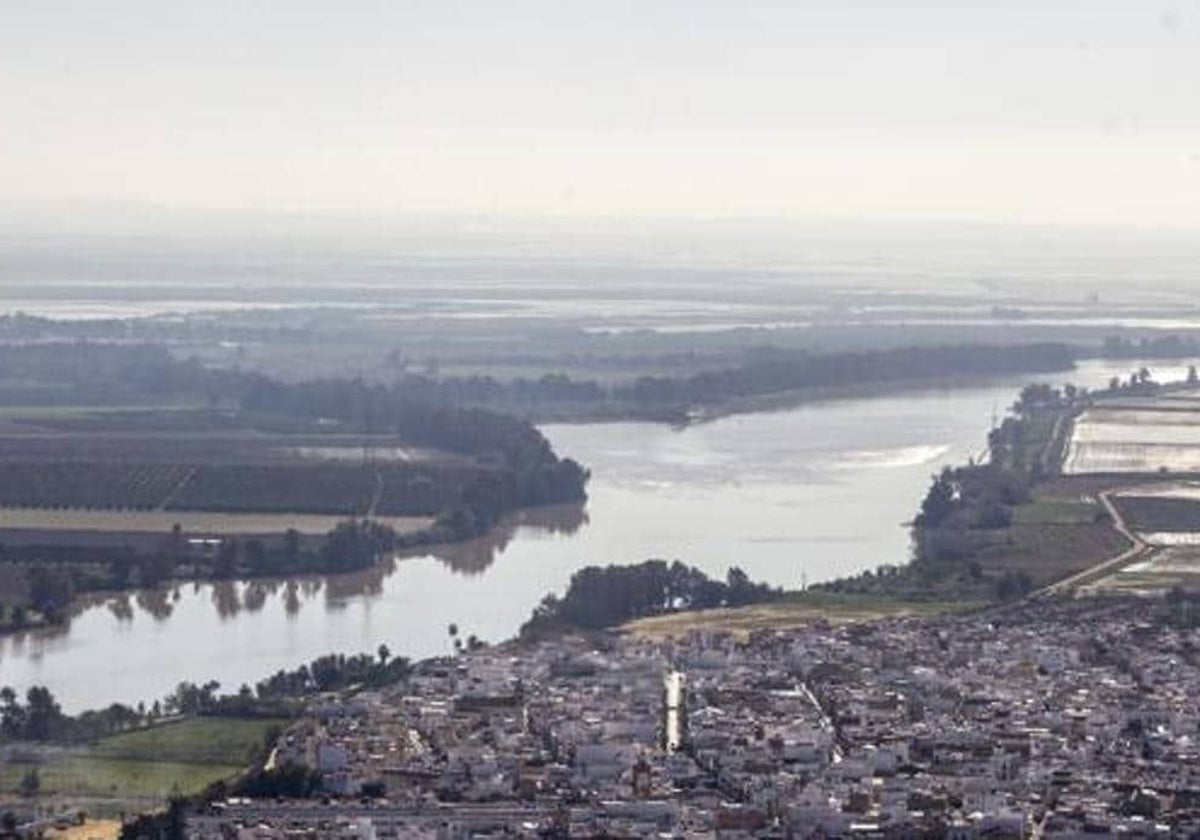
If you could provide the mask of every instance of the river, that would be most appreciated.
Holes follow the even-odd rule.
[[[991,417],[1002,414],[1028,376],[968,388],[932,390],[819,403],[782,411],[729,417],[680,430],[644,423],[545,426],[544,431],[558,452],[578,459],[593,470],[587,506],[527,512],[485,539],[414,557],[396,559],[370,572],[332,578],[193,584],[83,602],[67,627],[0,639],[0,686],[48,685],[68,711],[161,697],[182,680],[219,680],[226,691],[329,652],[373,652],[381,642],[405,657],[423,657],[450,652],[449,623],[491,642],[511,637],[545,592],[563,591],[573,571],[585,565],[636,562],[652,557],[679,559],[717,575],[736,564],[754,578],[789,588],[826,580],[908,558],[907,528],[934,471],[980,452]],[[1137,365],[1088,362],[1074,372],[1044,378],[1097,386]],[[1150,365],[1160,380],[1183,377],[1183,368]]]

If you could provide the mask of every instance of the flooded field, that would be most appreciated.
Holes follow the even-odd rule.
[[[1107,405],[1089,409],[1076,420],[1063,468],[1065,474],[1189,472],[1200,470],[1200,401],[1193,395],[1174,395],[1157,399]]]

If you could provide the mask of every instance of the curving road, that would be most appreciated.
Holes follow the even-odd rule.
[[[1099,492],[1098,497],[1110,516],[1114,529],[1130,542],[1130,548],[1115,557],[1051,584],[1031,594],[1030,598],[1034,598],[1065,594],[1081,585],[1116,571],[1140,559],[1150,550],[1151,546],[1142,540],[1127,524],[1116,505],[1112,502],[1111,495],[1129,488],[1118,488]]]

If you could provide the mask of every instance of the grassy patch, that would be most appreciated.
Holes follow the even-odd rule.
[[[1008,572],[1026,573],[1038,588],[1094,566],[1119,554],[1129,548],[1129,543],[1107,522],[1087,522],[1072,524],[1017,524],[989,535],[989,543],[975,559],[985,573],[998,576]]]
[[[1061,524],[1065,525],[1093,523],[1105,513],[1104,508],[1096,501],[1085,501],[1079,497],[1075,499],[1048,497],[1039,497],[1027,504],[1017,506],[1013,511],[1013,521],[1015,525]]]
[[[109,759],[80,755],[68,755],[38,766],[41,783],[41,796],[78,797],[110,797],[114,799],[164,799],[174,793],[187,794],[197,793],[213,782],[232,776],[242,769],[242,765],[199,764],[162,761]],[[7,793],[17,793],[22,776],[34,765],[11,763],[0,768],[0,789]]]
[[[38,767],[42,794],[61,797],[96,797],[123,800],[163,799],[174,793],[191,794],[199,792],[213,782],[231,777],[249,765],[263,746],[266,734],[284,721],[265,719],[196,718],[108,737],[90,745],[51,754],[45,761],[36,764],[15,762],[0,766],[0,793],[17,793],[22,777],[33,767]]]
[[[790,593],[779,601],[743,607],[690,611],[635,620],[621,627],[620,631],[649,636],[666,636],[682,634],[695,630],[722,630],[745,635],[756,630],[783,629],[820,619],[837,622],[867,621],[890,617],[929,616],[970,610],[982,605],[978,602],[920,601],[901,600],[884,596],[809,591]]]
[[[265,736],[272,728],[282,725],[283,721],[266,719],[192,718],[177,723],[125,733],[104,739],[91,747],[91,755],[99,757],[138,761],[175,761],[189,763],[244,764],[252,760],[256,751],[262,747]]]

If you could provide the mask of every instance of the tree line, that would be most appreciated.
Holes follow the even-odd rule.
[[[634,416],[648,419],[682,421],[696,408],[718,408],[736,401],[782,393],[953,377],[987,377],[1020,373],[1070,371],[1079,352],[1064,344],[1040,343],[1008,346],[986,345],[916,346],[882,350],[825,353],[767,346],[750,349],[741,364],[696,373],[688,376],[642,376],[631,381],[605,384],[589,380],[575,380],[563,374],[546,374],[541,377],[498,380],[490,376],[442,377],[408,374],[398,380],[396,388],[426,400],[487,407],[520,414],[580,414],[584,416]]]
[[[0,545],[0,561],[20,571],[25,580],[24,597],[0,611],[0,630],[15,630],[46,623],[66,622],[72,597],[78,592],[120,590],[138,587],[156,587],[178,576],[221,579],[315,573],[328,574],[355,571],[370,567],[391,552],[421,544],[437,536],[433,528],[401,535],[378,521],[348,519],[321,537],[304,537],[293,529],[275,538],[229,537],[202,545],[191,544],[177,526],[164,537],[143,536],[140,547],[129,544],[78,546],[72,544],[9,546]]]
[[[290,717],[303,707],[297,703],[320,693],[357,687],[378,688],[392,685],[406,678],[411,670],[410,660],[392,655],[386,645],[381,645],[375,654],[362,653],[356,655],[332,654],[320,657],[291,671],[282,670],[251,687],[243,684],[236,692],[221,694],[220,683],[211,680],[203,683],[182,682],[166,697],[134,706],[116,703],[100,710],[89,710],[73,716],[65,713],[51,691],[43,686],[31,686],[23,697],[10,687],[0,688],[0,742],[81,743],[180,716]]]
[[[681,377],[649,376],[611,385],[550,373],[541,377],[498,380],[489,376],[453,377],[404,374],[388,385],[367,385],[360,380],[334,379],[290,385],[257,373],[207,367],[195,360],[176,360],[163,345],[76,341],[0,345],[0,380],[9,383],[0,393],[7,402],[56,403],[71,397],[104,404],[185,396],[207,398],[209,403],[315,418],[335,419],[355,427],[397,431],[427,445],[474,454],[495,450],[512,462],[526,463],[546,446],[527,425],[499,420],[495,414],[448,413],[447,406],[490,408],[518,415],[549,406],[572,406],[580,410],[640,413],[651,417],[672,416],[689,409],[780,392],[937,378],[1070,370],[1081,351],[1063,344],[909,346],[890,349],[825,353],[767,345],[748,350],[743,363]],[[16,382],[32,383],[12,394]]]

